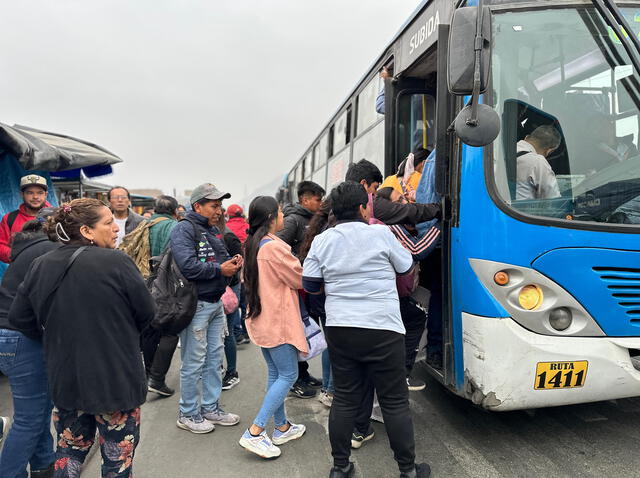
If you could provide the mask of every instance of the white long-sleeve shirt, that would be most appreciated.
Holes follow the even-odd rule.
[[[519,155],[517,158],[517,173],[516,200],[539,199],[547,199],[560,197],[560,194],[555,174],[553,170],[545,157],[537,153],[532,145],[524,140],[520,140],[517,144],[517,151]],[[525,151],[527,154],[520,154]]]

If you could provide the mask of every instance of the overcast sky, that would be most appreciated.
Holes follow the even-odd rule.
[[[236,200],[289,170],[417,5],[420,0],[326,0],[314,3],[308,0],[208,0],[73,0],[39,1],[23,0],[3,3],[0,28],[3,39],[0,55],[0,123],[24,125],[75,136],[101,145],[123,158],[124,163],[115,166],[115,174],[97,180],[137,188],[159,188],[170,194],[210,181],[232,193]]]

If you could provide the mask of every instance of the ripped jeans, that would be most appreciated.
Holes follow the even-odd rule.
[[[221,300],[215,303],[198,301],[195,315],[189,326],[180,333],[181,351],[180,387],[181,391],[180,406],[180,412],[185,416],[196,416],[202,411],[209,412],[217,409],[222,387],[222,363],[224,351],[224,338],[226,318]]]

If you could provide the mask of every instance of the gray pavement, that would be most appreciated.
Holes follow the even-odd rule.
[[[492,413],[481,410],[445,390],[435,381],[428,379],[428,387],[424,392],[411,392],[411,406],[414,419],[417,457],[431,464],[434,477],[640,477],[640,456],[637,452],[640,438],[640,398],[522,412]],[[209,435],[195,435],[176,428],[177,396],[161,399],[150,393],[143,409],[141,442],[137,450],[134,467],[136,478],[169,477],[326,477],[331,463],[327,429],[328,409],[316,400],[287,399],[287,412],[292,421],[306,424],[307,432],[303,438],[283,445],[281,457],[274,461],[266,461],[243,450],[236,442],[257,411],[263,395],[266,369],[257,347],[245,345],[239,350],[238,359],[241,383],[232,390],[223,392],[223,408],[241,415],[242,423],[234,427],[219,427]],[[399,476],[382,425],[375,423],[376,437],[351,455],[357,466],[357,477],[374,478]],[[5,377],[0,377],[0,415],[11,413],[10,391]],[[93,453],[86,464],[83,477],[99,477],[99,453]],[[170,386],[178,386],[179,353],[177,354],[167,380]],[[320,377],[320,363],[317,358],[312,363],[312,371]],[[427,378],[419,367],[416,375]]]

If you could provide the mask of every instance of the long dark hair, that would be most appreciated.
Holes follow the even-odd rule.
[[[248,236],[245,243],[245,258],[243,274],[248,306],[247,318],[253,318],[261,314],[261,303],[259,293],[259,276],[257,256],[261,241],[268,232],[270,226],[274,220],[277,220],[279,208],[278,204],[275,198],[268,196],[259,196],[251,201],[248,212],[248,221],[249,225]]]
[[[416,168],[424,161],[429,157],[430,151],[426,149],[422,148],[418,148],[417,150],[413,152],[414,158],[414,168]],[[396,175],[398,178],[402,178],[404,176],[406,164],[407,162],[407,158],[400,163]]]
[[[304,237],[298,255],[301,261],[304,261],[309,251],[314,238],[328,228],[333,226],[335,222],[334,218],[330,215],[331,211],[331,204],[329,200],[325,199],[322,204],[320,210],[314,214],[305,231]]]

